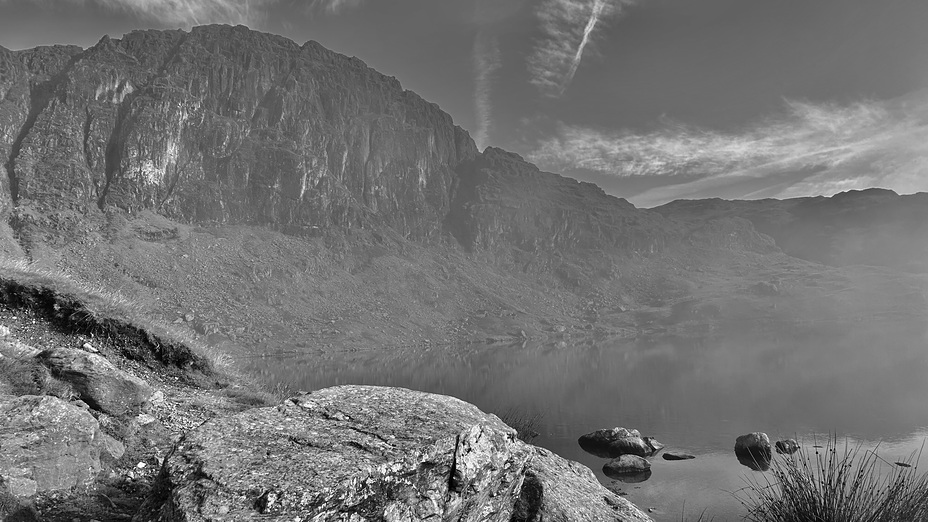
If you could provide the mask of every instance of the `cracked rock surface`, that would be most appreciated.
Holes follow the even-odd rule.
[[[183,438],[167,458],[154,491],[135,520],[191,521],[226,520],[420,520],[502,521],[517,520],[580,520],[649,520],[634,506],[602,487],[587,468],[517,440],[514,431],[495,417],[455,398],[401,389],[364,386],[340,386],[294,397],[276,407],[255,409],[209,421]]]

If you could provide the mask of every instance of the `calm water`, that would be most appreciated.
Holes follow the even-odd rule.
[[[693,518],[704,510],[721,520],[738,519],[744,511],[731,493],[745,485],[745,479],[759,474],[740,465],[731,450],[738,434],[762,430],[772,437],[795,437],[809,443],[814,436],[821,442],[834,432],[870,447],[880,442],[879,455],[890,461],[901,460],[919,449],[928,435],[928,331],[925,324],[871,323],[856,330],[823,328],[777,333],[739,333],[700,338],[653,338],[604,345],[578,340],[564,348],[529,343],[523,346],[460,346],[413,350],[390,348],[324,354],[306,349],[263,357],[242,357],[246,367],[264,376],[290,383],[296,389],[311,390],[338,384],[368,384],[397,386],[456,396],[495,414],[514,408],[543,415],[536,444],[589,466],[606,486],[623,492],[642,509],[652,508],[656,520],[680,520],[683,510]],[[696,460],[673,462],[652,458],[652,476],[638,485],[614,482],[600,472],[605,461],[581,451],[576,441],[583,433],[615,426],[635,428],[672,448],[697,455]]]

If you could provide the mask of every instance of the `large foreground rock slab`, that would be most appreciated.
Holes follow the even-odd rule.
[[[98,421],[85,410],[54,397],[46,396],[0,396],[0,418],[2,422],[0,432],[0,477],[14,497],[29,497],[41,492],[67,491],[77,487],[89,485],[101,470],[100,456],[110,441],[99,429]]]
[[[124,415],[141,412],[153,392],[146,382],[116,367],[103,356],[72,349],[59,348],[44,351],[36,357],[49,368],[56,377],[71,384],[82,400],[95,409],[113,415]]]
[[[459,399],[396,388],[341,386],[291,398],[278,407],[256,409],[209,421],[185,436],[166,459],[153,493],[134,520],[177,521],[248,520],[353,521],[376,520],[399,521],[510,521],[527,476],[543,495],[528,505],[537,513],[574,512],[589,493],[594,503],[610,495],[586,468],[534,448],[517,440],[514,431],[496,418]],[[608,518],[594,517],[589,520],[647,520],[618,515],[638,511],[618,496],[622,512],[602,503]],[[569,520],[551,515],[543,520]],[[566,478],[552,475],[570,470]],[[561,499],[571,502],[561,507]]]
[[[603,487],[590,469],[579,463],[565,459],[545,449],[534,447],[535,455],[528,467],[520,498],[513,515],[512,522],[626,521],[644,522],[652,520],[627,500]]]

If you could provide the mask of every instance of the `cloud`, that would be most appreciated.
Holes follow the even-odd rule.
[[[44,0],[44,4],[66,3],[97,6],[109,10],[125,12],[141,20],[152,21],[166,25],[187,27],[200,24],[217,23],[256,25],[264,19],[264,8],[278,0]]]
[[[213,23],[240,24],[256,27],[266,18],[266,9],[282,0],[32,0],[48,5],[63,3],[97,6],[108,10],[125,12],[141,20],[151,21],[170,26],[183,27]],[[311,0],[311,8],[334,14],[361,4],[363,0]]]
[[[563,95],[573,79],[582,61],[584,54],[605,21],[620,14],[624,7],[633,4],[635,0],[542,0],[536,11],[542,35],[538,40],[528,62],[531,83],[537,87],[545,96],[556,97]]]
[[[362,4],[364,0],[311,0],[311,5],[313,9],[322,10],[334,14],[340,13],[345,10],[356,8]]]
[[[784,114],[763,120],[738,132],[725,133],[665,121],[657,131],[640,134],[624,131],[606,131],[562,124],[554,137],[542,140],[529,157],[545,168],[558,171],[587,170],[619,177],[638,176],[659,176],[668,178],[668,185],[649,190],[635,198],[636,204],[651,205],[682,197],[789,197],[824,194],[878,185],[903,191],[927,190],[928,181],[923,174],[928,164],[928,95],[923,92],[918,98],[885,102],[867,101],[843,105],[786,101]]]
[[[477,129],[474,134],[474,139],[480,149],[484,148],[487,144],[493,124],[492,119],[492,105],[491,100],[492,82],[496,72],[501,67],[501,58],[497,38],[481,30],[475,38],[473,52],[473,65],[475,73],[475,87],[474,98]]]

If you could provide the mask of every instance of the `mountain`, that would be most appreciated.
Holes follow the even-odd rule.
[[[784,254],[790,231],[780,237],[747,211],[687,212],[673,207],[645,211],[592,185],[542,171],[514,154],[492,147],[480,153],[469,135],[438,107],[362,63],[309,42],[302,45],[243,27],[207,26],[185,31],[135,31],[119,39],[105,37],[88,50],[66,45],[0,53],[0,144],[7,176],[0,185],[0,244],[5,252],[126,294],[160,318],[186,326],[215,345],[258,351],[397,345],[555,337],[566,329],[601,339],[774,320],[802,320],[824,308],[844,318],[891,302],[915,284],[908,280],[886,290],[894,298],[871,299],[883,275],[859,278]],[[841,300],[829,298],[822,288],[846,288]],[[789,306],[770,307],[770,298]]]
[[[679,200],[653,209],[662,215],[687,220],[705,220],[735,216],[749,219],[757,230],[772,237],[783,251],[792,256],[833,266],[866,265],[884,266],[908,272],[928,273],[928,194],[922,193],[901,196],[890,190],[882,189],[843,192],[830,197],[812,197],[783,200],[769,199],[749,201],[728,201],[719,199],[699,200]]]

